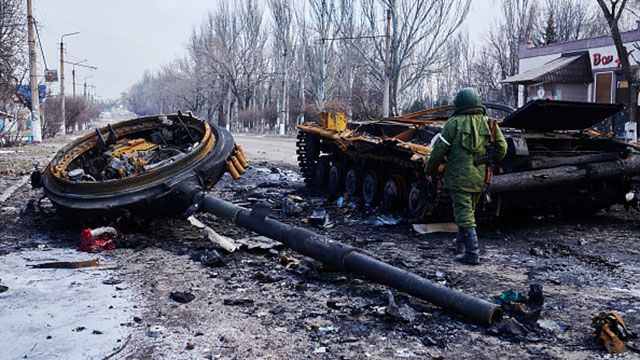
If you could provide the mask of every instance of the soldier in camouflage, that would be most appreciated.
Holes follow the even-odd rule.
[[[455,110],[444,126],[435,143],[426,165],[425,171],[428,176],[432,176],[437,173],[439,165],[446,161],[444,177],[444,185],[448,190],[453,202],[454,215],[455,221],[458,226],[458,234],[455,241],[457,255],[455,260],[463,263],[475,265],[479,264],[479,253],[478,240],[475,228],[475,208],[480,198],[485,186],[489,148],[491,141],[491,126],[478,92],[472,88],[466,88],[459,91],[454,101]],[[494,133],[494,150],[496,162],[502,160],[506,154],[507,144],[500,130],[496,125]]]

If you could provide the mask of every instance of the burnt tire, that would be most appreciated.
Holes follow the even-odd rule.
[[[376,172],[370,172],[365,175],[363,182],[362,190],[363,200],[366,206],[371,206],[375,205],[379,202],[383,189],[383,184],[381,176]]]

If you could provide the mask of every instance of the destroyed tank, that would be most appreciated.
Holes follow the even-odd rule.
[[[478,207],[477,215],[482,218],[522,214],[591,213],[615,204],[638,206],[638,175],[640,171],[640,146],[636,143],[623,142],[608,134],[597,132],[591,128],[622,110],[623,105],[544,100],[536,100],[515,111],[507,106],[486,103],[489,117],[499,123],[508,144],[508,151],[504,160],[496,164],[492,183],[487,191],[488,195]],[[443,187],[442,176],[445,165],[440,167],[439,175],[428,182],[423,169],[436,137],[453,111],[453,106],[442,106],[396,117],[359,122],[349,121],[344,114],[321,113],[316,122],[308,122],[298,126],[297,152],[300,169],[307,185],[333,196],[343,196],[353,199],[368,207],[380,205],[385,211],[401,213],[414,220],[450,220],[452,215],[450,198]]]

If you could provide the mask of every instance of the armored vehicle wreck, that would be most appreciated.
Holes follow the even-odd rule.
[[[543,100],[536,100],[515,111],[505,106],[486,104],[491,118],[498,121],[508,143],[508,155],[495,166],[493,181],[489,189],[492,201],[479,205],[480,217],[513,215],[518,213],[591,212],[616,204],[637,205],[639,184],[633,177],[640,174],[640,146],[620,141],[611,136],[594,131],[591,127],[622,110],[622,105]],[[331,193],[360,198],[368,206],[380,204],[388,210],[405,212],[413,219],[447,219],[451,216],[450,201],[440,179],[427,181],[423,169],[436,137],[453,110],[451,105],[391,118],[361,122],[348,122],[343,114],[321,114],[318,122],[299,125],[298,146],[299,165],[306,182]]]

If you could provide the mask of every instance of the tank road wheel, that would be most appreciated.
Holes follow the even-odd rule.
[[[339,162],[335,162],[330,168],[329,177],[329,189],[332,194],[340,194],[343,190],[344,186],[345,170],[345,165]]]
[[[313,184],[316,190],[324,190],[326,187],[329,175],[330,166],[329,163],[326,159],[320,159],[317,163],[315,167],[315,171],[314,175]]]
[[[399,175],[394,175],[388,179],[384,186],[383,199],[383,204],[385,209],[390,210],[401,210],[404,208],[405,200],[407,197],[407,191],[406,184],[403,177]]]
[[[423,185],[418,183],[413,183],[408,194],[407,205],[408,212],[412,219],[422,219],[426,214],[426,192]]]
[[[360,192],[362,185],[362,177],[359,171],[352,167],[347,172],[345,179],[345,191],[350,198],[357,196]]]
[[[363,198],[365,205],[370,206],[377,204],[379,201],[382,190],[383,185],[381,177],[377,172],[370,172],[365,175],[362,188]]]

